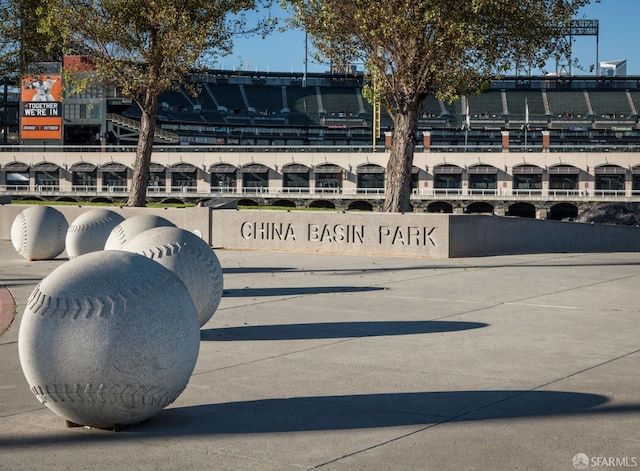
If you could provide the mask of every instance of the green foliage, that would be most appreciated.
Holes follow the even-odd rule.
[[[392,115],[403,110],[407,101],[424,98],[428,93],[437,93],[439,97],[451,101],[463,94],[471,94],[481,89],[488,78],[502,75],[515,63],[540,64],[553,54],[566,51],[569,46],[561,29],[588,0],[401,0],[345,2],[341,0],[282,0],[283,6],[296,14],[293,23],[306,29],[311,36],[314,47],[334,63],[351,62],[365,63],[370,83],[375,83],[375,90],[366,90],[367,97],[380,99]]]
[[[454,101],[458,96],[478,93],[486,84],[488,79],[504,74],[515,63],[540,64],[553,54],[565,54],[569,46],[564,29],[572,18],[589,0],[363,0],[354,1],[334,0],[280,0],[283,6],[295,14],[292,24],[306,29],[317,52],[337,64],[364,63],[368,76],[363,92],[366,98],[385,107],[394,122],[394,132],[386,172],[384,210],[396,212],[411,211],[411,166],[421,103],[430,93],[448,101]]]
[[[59,34],[64,54],[88,56],[91,62],[90,72],[79,69],[65,71],[66,93],[79,93],[93,84],[117,89],[120,96],[131,98],[141,109],[140,129],[128,206],[144,206],[151,156],[155,134],[158,100],[161,93],[177,89],[188,82],[189,74],[206,62],[207,58],[230,51],[233,35],[254,32],[267,33],[273,26],[268,19],[248,28],[243,12],[255,9],[260,0],[61,0],[48,13],[41,23],[42,30],[49,34]],[[266,6],[270,0],[263,0],[262,5]]]
[[[62,201],[36,200],[31,199],[27,200],[13,199],[11,204],[29,204],[34,205],[57,206],[76,206],[101,207],[105,206],[110,207],[123,207],[122,203],[91,202],[87,201],[74,202]],[[195,207],[196,203],[150,203],[145,206],[152,208],[182,208]]]
[[[205,65],[213,57],[226,54],[231,50],[233,37],[237,34],[267,32],[274,26],[267,20],[248,26],[242,12],[256,8],[255,0],[222,0],[213,2],[201,0],[64,0],[51,9],[43,26],[44,30],[52,32],[57,31],[61,38],[64,52],[70,55],[85,55],[90,57],[95,70],[91,75],[70,73],[67,77],[67,82],[75,92],[81,91],[94,80],[117,87],[121,94],[136,101],[143,110],[151,105],[149,97],[178,87],[194,69]]]
[[[51,0],[0,0],[0,77],[9,77],[13,82],[18,83],[20,77],[28,71],[29,67],[38,62],[60,62],[62,57],[58,35],[41,29],[40,24],[43,18],[42,12],[51,8]]]

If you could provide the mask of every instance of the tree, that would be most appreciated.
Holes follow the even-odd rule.
[[[553,53],[564,51],[569,47],[562,27],[590,0],[384,0],[361,0],[350,2],[342,0],[282,0],[283,6],[295,12],[294,24],[304,27],[309,34],[317,51],[334,62],[364,62],[370,85],[363,90],[366,98],[383,104],[393,121],[394,131],[387,168],[384,212],[411,212],[411,172],[420,106],[429,93],[452,102],[458,95],[478,93],[493,78],[508,70],[511,63],[526,63],[541,64]]]
[[[128,206],[145,206],[150,164],[156,126],[156,118],[159,96],[165,91],[177,89],[188,82],[189,73],[212,57],[230,52],[234,34],[269,31],[270,23],[266,20],[248,29],[242,12],[256,8],[257,0],[61,0],[50,13],[46,30],[59,32],[63,41],[64,51],[89,56],[93,65],[93,74],[68,74],[67,82],[76,93],[97,80],[119,89],[124,97],[130,97],[141,109],[140,133],[137,146]]]
[[[59,45],[56,41],[56,35],[51,35],[45,31],[41,30],[39,26],[45,11],[49,10],[50,0],[0,0],[0,77],[10,78],[14,83],[18,83],[21,76],[26,73],[30,67],[39,62],[48,62],[52,61],[59,62],[62,56]]]

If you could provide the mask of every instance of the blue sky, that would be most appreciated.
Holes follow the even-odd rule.
[[[638,22],[640,15],[640,0],[602,0],[600,4],[592,0],[591,4],[582,10],[579,17],[599,20],[600,31],[598,45],[598,58],[599,62],[623,59],[628,59],[627,74],[632,75],[640,75],[640,34]],[[275,32],[265,39],[257,38],[236,38],[234,51],[231,55],[219,59],[217,66],[229,70],[267,71],[274,72],[304,72],[305,45],[304,32],[291,30],[283,33]],[[589,66],[596,63],[596,37],[575,37],[573,55],[584,68],[584,72],[574,69],[573,74],[588,74]],[[329,68],[327,64],[320,64],[309,62],[308,72],[325,72]],[[284,15],[278,7],[272,7],[271,15],[280,17]],[[555,61],[545,69],[549,72],[555,71]],[[535,75],[542,71],[533,71]]]

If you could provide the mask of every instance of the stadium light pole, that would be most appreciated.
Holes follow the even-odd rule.
[[[468,97],[465,97],[466,105],[465,122],[464,126],[465,134],[465,152],[467,152],[468,140],[468,133],[471,126],[470,125],[470,112],[469,108]]]
[[[305,32],[304,49],[305,53],[304,58],[304,69],[303,76],[302,87],[306,87],[307,83],[308,61],[308,32],[305,26]]]
[[[3,144],[7,144],[8,142],[8,92],[9,79],[5,76],[3,79],[3,125],[2,130],[3,138],[2,140]]]

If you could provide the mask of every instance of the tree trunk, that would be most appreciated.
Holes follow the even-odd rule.
[[[148,93],[141,108],[142,113],[141,118],[139,139],[137,145],[133,173],[127,206],[132,207],[142,207],[146,206],[146,196],[148,184],[150,176],[150,164],[153,147],[156,124],[157,103],[158,97]]]
[[[389,212],[412,212],[413,208],[410,201],[410,197],[412,192],[411,181],[413,156],[415,148],[415,132],[417,128],[419,109],[418,103],[406,107],[403,112],[398,112],[394,117],[394,131],[386,173],[385,192],[385,202],[382,211]]]

